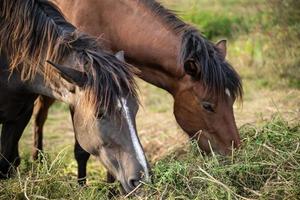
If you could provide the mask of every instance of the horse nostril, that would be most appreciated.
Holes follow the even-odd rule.
[[[140,184],[140,181],[135,179],[130,179],[129,182],[130,187],[135,188]]]

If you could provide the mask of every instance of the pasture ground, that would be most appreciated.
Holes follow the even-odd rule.
[[[240,131],[243,143],[242,148],[233,152],[231,156],[223,157],[217,155],[203,156],[195,144],[191,143],[177,125],[172,112],[173,101],[170,95],[163,91],[142,81],[138,80],[142,105],[137,117],[138,132],[153,170],[153,184],[144,183],[141,189],[128,198],[137,199],[300,199],[300,85],[300,61],[299,20],[295,22],[299,15],[293,15],[293,7],[298,8],[298,1],[288,0],[272,0],[272,5],[265,0],[230,0],[226,1],[216,0],[164,0],[163,3],[174,9],[183,11],[180,16],[199,27],[207,37],[214,41],[225,37],[229,39],[228,58],[241,75],[243,79],[245,94],[243,105],[235,105],[236,120]],[[44,148],[45,146],[44,162],[40,163],[31,161],[30,156],[32,144],[32,126],[28,126],[20,142],[20,147],[22,162],[14,178],[0,182],[0,199],[107,199],[110,189],[118,190],[118,183],[112,184],[105,184],[105,171],[99,162],[93,158],[88,163],[88,187],[80,188],[76,181],[76,164],[73,154],[74,137],[67,105],[56,103],[51,109],[45,128]],[[117,199],[125,196],[113,196]]]

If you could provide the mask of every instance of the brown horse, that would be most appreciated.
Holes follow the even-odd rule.
[[[126,53],[126,60],[141,70],[140,78],[169,92],[174,97],[174,113],[177,121],[184,131],[192,138],[197,140],[199,145],[204,151],[208,152],[212,149],[221,154],[227,154],[231,152],[231,147],[239,147],[240,139],[234,118],[233,105],[237,97],[242,97],[242,87],[240,79],[236,72],[225,59],[226,55],[226,41],[220,41],[216,45],[206,39],[193,27],[180,20],[171,12],[153,0],[121,0],[117,1],[107,0],[91,0],[87,1],[75,0],[54,0],[66,16],[70,20],[81,30],[101,39],[108,50],[117,51],[123,49]],[[48,108],[53,100],[46,99],[38,104],[35,129],[35,149],[42,149],[42,127],[47,115]],[[82,152],[76,158],[88,159],[88,156]]]
[[[76,140],[84,150],[100,159],[104,165],[121,183],[125,190],[129,192],[137,186],[140,180],[148,180],[149,176],[148,165],[138,138],[136,134],[135,117],[138,107],[138,102],[132,68],[102,50],[96,40],[77,31],[74,26],[67,22],[53,4],[43,0],[1,0],[0,5],[0,94],[0,124],[2,124],[1,143],[0,178],[8,178],[11,172],[11,168],[19,165],[20,161],[18,149],[18,142],[31,116],[35,99],[41,94],[64,102],[70,105]]]

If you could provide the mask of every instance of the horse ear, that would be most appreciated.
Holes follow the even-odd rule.
[[[217,42],[216,47],[218,50],[220,54],[222,59],[225,60],[225,58],[227,54],[227,45],[226,47],[227,41],[225,40],[219,40],[221,41]]]
[[[59,64],[56,64],[48,60],[47,63],[48,63],[54,67],[59,73],[62,77],[71,83],[72,83],[80,87],[82,87],[86,84],[87,80],[87,74],[83,72],[73,69],[64,66]]]
[[[198,69],[194,61],[195,60],[190,60],[192,59],[188,60],[184,63],[184,67],[186,74],[187,74],[195,78],[196,77],[198,73]]]
[[[115,54],[115,56],[116,58],[121,61],[125,62],[124,50],[123,52],[123,50],[118,52]]]

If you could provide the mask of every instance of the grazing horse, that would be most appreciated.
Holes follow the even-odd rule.
[[[1,178],[9,178],[13,168],[18,166],[20,162],[18,147],[18,143],[24,129],[28,123],[33,110],[34,102],[39,95],[44,95],[64,102],[70,105],[76,141],[85,151],[99,158],[107,169],[122,185],[126,192],[130,192],[138,185],[140,180],[149,180],[148,164],[136,133],[135,118],[138,107],[133,69],[113,56],[103,51],[95,39],[81,33],[72,25],[65,20],[54,4],[44,0],[1,0],[0,5],[0,95],[0,123],[2,124],[0,172]]]
[[[139,68],[141,72],[139,76],[146,81],[169,92],[174,97],[174,116],[181,127],[192,139],[196,139],[201,149],[207,152],[214,151],[221,154],[229,154],[232,147],[238,147],[240,143],[239,133],[236,126],[233,109],[233,104],[238,97],[242,98],[242,84],[239,76],[226,59],[226,41],[221,41],[214,45],[200,34],[198,30],[182,21],[173,13],[154,0],[121,0],[117,1],[103,0],[84,1],[80,0],[53,0],[63,12],[67,18],[81,30],[94,36],[102,38],[106,48],[115,51],[124,50],[126,54],[126,61]],[[42,149],[42,128],[47,115],[47,111],[53,100],[44,97],[44,102],[40,102],[36,108],[35,133],[35,149]]]

